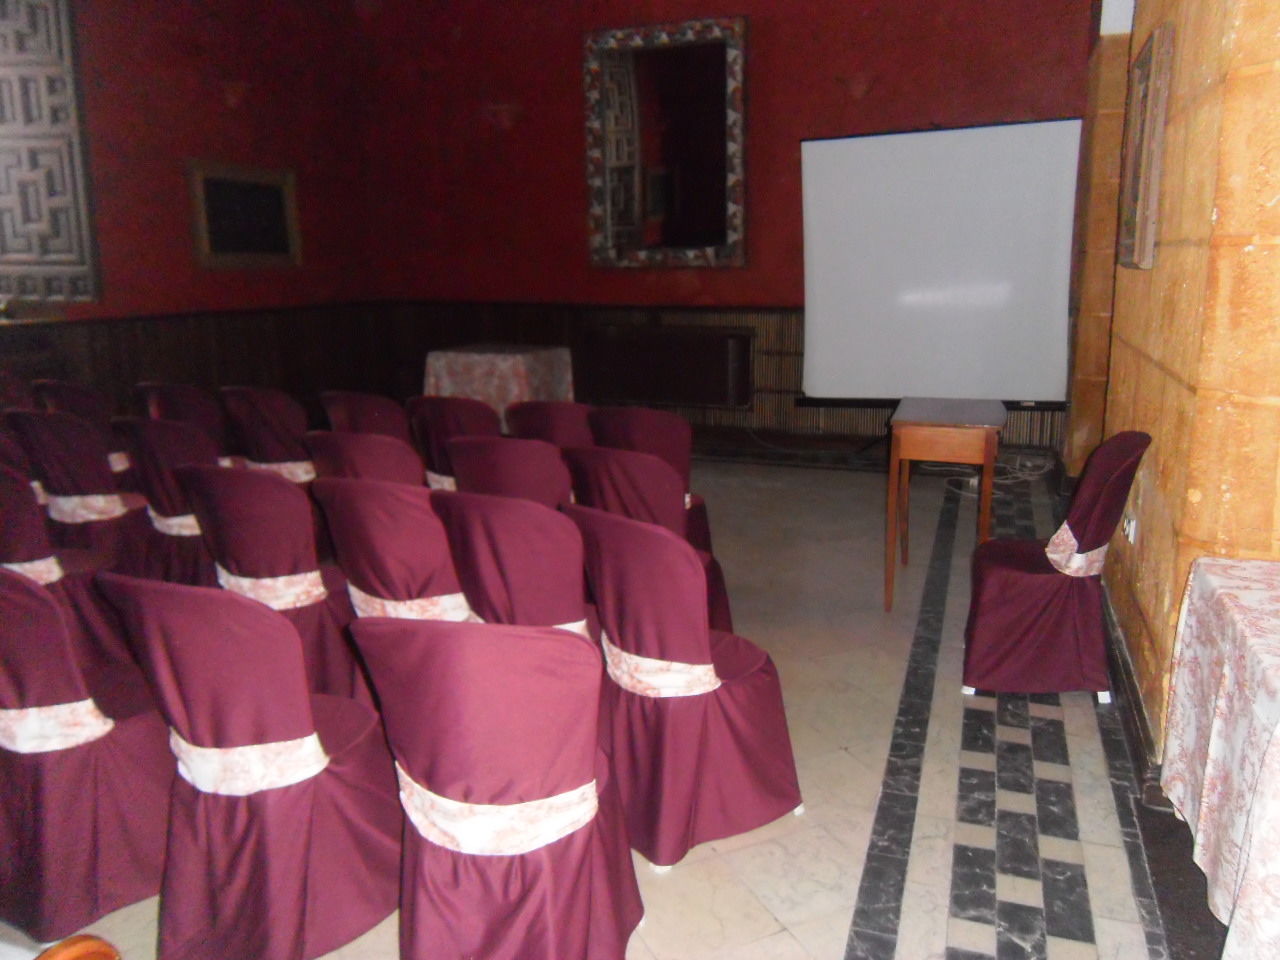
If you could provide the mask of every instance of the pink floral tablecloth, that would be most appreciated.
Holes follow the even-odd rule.
[[[423,393],[434,395],[464,396],[482,400],[490,405],[501,415],[509,404],[527,400],[573,400],[573,385],[570,350],[566,347],[534,347],[503,345],[477,345],[453,349],[432,351],[427,355]]]
[[[1166,728],[1162,788],[1189,825],[1195,841],[1194,858],[1207,877],[1210,909],[1229,927],[1223,958],[1280,957],[1280,737],[1274,736],[1280,727],[1280,562],[1203,557],[1193,564],[1178,625]]]

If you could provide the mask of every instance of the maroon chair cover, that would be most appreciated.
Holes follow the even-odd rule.
[[[592,408],[588,404],[570,401],[543,401],[531,400],[514,403],[506,407],[505,416],[508,431],[513,437],[542,440],[560,447],[578,447],[595,445],[589,417]]]
[[[473,957],[489,960],[620,960],[643,912],[614,785],[592,721],[600,687],[599,655],[589,641],[555,629],[373,618],[359,621],[353,629],[375,679],[402,785],[406,813],[400,918],[400,956],[406,960]],[[483,824],[470,815],[477,805],[531,804],[553,798],[562,800],[559,823],[537,808],[506,811]]]
[[[213,561],[186,496],[173,472],[176,467],[187,465],[217,466],[220,460],[216,443],[205,431],[191,423],[154,419],[126,418],[120,421],[120,428],[129,441],[140,488],[148,503],[148,515],[156,533],[148,567],[148,576],[196,586],[217,586]]]
[[[118,487],[127,490],[135,490],[135,479],[125,438],[120,436],[113,421],[114,402],[104,393],[94,387],[58,379],[37,379],[31,383],[32,393],[37,406],[43,410],[70,413],[97,426],[102,432],[110,454],[110,465]]]
[[[220,455],[228,455],[232,453],[226,416],[217,397],[203,388],[195,385],[154,382],[144,382],[136,385],[134,393],[149,417],[153,419],[184,422],[199,427],[213,439]]]
[[[464,594],[453,562],[445,529],[433,509],[428,488],[384,481],[343,478],[319,478],[313,485],[313,493],[327,516],[337,559],[347,578],[354,607],[360,616],[392,616],[410,618],[461,620],[475,618],[468,597]]]
[[[47,502],[47,496],[40,481],[34,477],[30,461],[22,445],[4,420],[0,418],[0,466],[10,469],[26,478],[30,484],[42,509]]]
[[[214,559],[218,582],[228,589],[259,600],[286,616],[301,638],[307,677],[314,692],[369,699],[367,687],[345,629],[353,616],[341,571],[333,565],[318,563],[310,498],[296,485],[269,472],[188,465],[174,471],[201,528],[207,546]]]
[[[572,486],[570,475],[557,446],[541,440],[504,437],[458,437],[448,440],[447,447],[458,491],[525,498],[552,508],[558,508],[571,502]]]
[[[229,386],[220,388],[222,404],[238,448],[244,453],[251,467],[270,470],[294,482],[305,482],[313,478],[314,474],[304,442],[307,425],[306,411],[299,402],[283,390],[258,387]]]
[[[306,434],[305,441],[318,477],[331,476],[383,480],[421,486],[425,483],[424,465],[416,449],[410,444],[392,437],[378,434],[330,431],[311,431]]]
[[[91,551],[66,549],[55,552],[47,531],[44,515],[27,480],[15,471],[0,467],[0,565],[41,584],[60,606],[67,628],[70,644],[81,672],[88,677],[118,664],[132,664],[133,658],[126,639],[114,613],[101,600],[92,578],[97,571]]]
[[[321,391],[319,395],[332,431],[382,435],[394,438],[412,446],[413,441],[408,418],[404,406],[392,398],[377,394],[340,390]]]
[[[39,480],[48,498],[49,527],[56,545],[93,550],[96,566],[128,573],[145,573],[155,536],[145,510],[145,499],[138,494],[124,491],[110,468],[109,435],[93,423],[70,413],[37,411],[7,411],[5,420],[26,451],[35,479]]]
[[[11,370],[0,366],[0,409],[17,408],[36,408],[36,403],[29,382]]]
[[[567,626],[581,624],[577,631],[587,632],[582,538],[573,522],[557,511],[525,499],[460,492],[438,491],[431,493],[430,503],[448,535],[450,548],[462,587],[477,615],[486,622],[535,626]]]
[[[746,638],[707,628],[705,588],[696,552],[687,542],[660,527],[576,505],[565,510],[582,530],[587,567],[604,635],[609,678],[602,695],[612,716],[610,749],[626,812],[632,846],[654,864],[673,865],[697,844],[749,831],[800,807],[801,800],[777,671],[770,657]]]
[[[1136,471],[1151,438],[1148,434],[1128,430],[1106,440],[1091,454],[1073,494],[1066,520],[1051,540],[987,540],[973,553],[971,601],[966,628],[964,684],[979,690],[1027,693],[1110,690],[1102,602],[1101,568],[1107,544],[1120,519]]]
[[[671,411],[629,406],[625,407],[603,407],[590,410],[589,419],[594,445],[648,453],[659,457],[671,465],[681,479],[684,492],[688,494],[685,537],[699,549],[712,553],[710,526],[705,500],[698,494],[690,493],[692,449],[692,427],[682,415]]]
[[[686,539],[687,512],[684,505],[684,491],[680,479],[672,468],[659,457],[646,453],[605,447],[565,448],[562,455],[570,471],[575,499],[577,503],[661,526]],[[730,603],[722,569],[713,554],[695,546],[704,570],[710,627],[728,632],[733,630]]]
[[[154,895],[159,889],[164,854],[169,791],[174,772],[164,724],[156,710],[118,710],[95,700],[75,665],[63,619],[54,597],[28,578],[3,569],[0,578],[0,734],[0,917],[40,942],[62,938],[114,910]]]
[[[160,900],[158,960],[306,960],[337,949],[387,917],[396,905],[401,822],[393,770],[378,717],[367,705],[342,697],[308,693],[298,637],[288,620],[266,607],[227,591],[105,575],[100,584],[138,641],[143,662],[173,734],[169,744],[179,763],[173,783],[168,844]]]
[[[429,485],[438,489],[453,489],[453,469],[448,455],[447,440],[457,436],[500,436],[502,431],[499,416],[488,404],[476,399],[463,397],[426,395],[412,398],[407,402],[406,407],[415,441],[427,464]]]

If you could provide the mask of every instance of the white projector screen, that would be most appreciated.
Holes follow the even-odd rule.
[[[1068,297],[1080,121],[1066,120],[802,142],[805,288],[804,394],[811,399],[892,399],[908,396],[1061,402],[1066,398],[1068,351]]]

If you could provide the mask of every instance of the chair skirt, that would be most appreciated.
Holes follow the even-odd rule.
[[[711,693],[682,697],[650,698],[629,692],[607,680],[602,694],[608,704],[610,748],[626,812],[631,846],[656,865],[676,864],[694,845],[750,831],[798,808],[801,798],[777,671],[771,659],[749,641],[735,635],[712,630],[712,656],[721,685]]]
[[[434,960],[438,957],[483,957],[487,960],[624,960],[629,936],[644,915],[626,836],[620,798],[603,751],[595,764],[599,804],[596,816],[589,824],[550,844],[525,854],[480,856],[458,853],[427,841],[410,826],[405,832],[400,923],[400,955],[403,960]]]
[[[308,780],[239,798],[202,793],[180,778],[174,781],[167,862],[161,894],[158,960],[225,960],[234,956],[262,960],[308,960],[332,951],[376,925],[395,910],[402,816],[394,788],[394,775],[380,725],[370,708],[343,698],[312,695],[312,708],[318,734],[330,761],[325,770]]]
[[[1057,571],[1046,558],[1043,541],[1015,540],[989,540],[979,546],[973,555],[971,604],[966,629],[964,685],[995,692],[1035,693],[1109,690],[1100,575],[1072,577]]]

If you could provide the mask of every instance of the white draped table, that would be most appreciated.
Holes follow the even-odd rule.
[[[1203,557],[1193,564],[1177,629],[1162,772],[1162,788],[1192,830],[1195,860],[1207,877],[1210,910],[1229,927],[1223,958],[1241,960],[1280,956],[1280,737],[1275,736],[1280,727],[1280,562]]]
[[[573,400],[573,382],[570,350],[566,347],[546,347],[497,344],[481,344],[452,349],[434,350],[427,354],[423,393],[431,395],[466,396],[486,402],[502,415],[509,404],[527,400]]]

